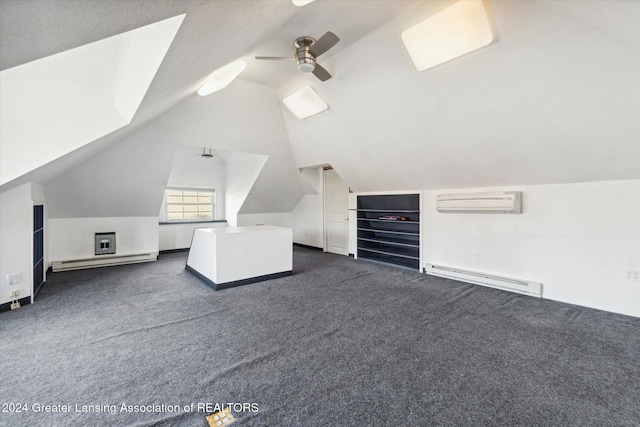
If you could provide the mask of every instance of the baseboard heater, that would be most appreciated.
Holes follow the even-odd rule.
[[[107,255],[83,259],[62,261],[52,261],[52,268],[53,272],[91,268],[109,266],[137,263],[148,262],[157,260],[158,254],[157,252],[153,252],[149,253],[137,254],[107,256]]]
[[[542,297],[542,283],[525,280],[493,275],[491,274],[431,264],[426,264],[424,269],[425,273],[441,277],[448,278],[470,283],[509,291],[537,297]]]

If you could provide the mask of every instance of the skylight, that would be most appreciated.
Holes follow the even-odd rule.
[[[245,60],[239,60],[226,65],[214,71],[207,81],[202,85],[198,91],[199,96],[205,96],[224,88],[240,74],[245,69],[246,65]]]
[[[141,103],[185,16],[183,14],[165,20],[25,64],[2,71],[0,77],[0,148],[2,155],[0,162],[0,185],[12,180],[87,144],[130,123]]]
[[[402,39],[418,71],[422,71],[440,64],[490,44],[493,39],[491,31],[481,0],[464,0],[458,2],[416,25],[402,32]]]
[[[327,110],[328,106],[325,102],[312,88],[308,86],[284,98],[283,102],[298,119],[304,119]]]

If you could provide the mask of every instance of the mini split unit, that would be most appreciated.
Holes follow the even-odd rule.
[[[483,192],[477,193],[443,194],[437,196],[436,201],[436,205],[437,211],[444,213],[521,213],[521,192]]]

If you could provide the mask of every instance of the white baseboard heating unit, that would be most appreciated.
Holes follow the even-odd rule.
[[[91,268],[109,266],[156,261],[158,256],[158,252],[151,252],[151,253],[124,255],[118,255],[110,256],[106,255],[83,259],[62,261],[52,261],[52,268],[53,272]]]
[[[504,290],[542,298],[542,283],[493,275],[491,274],[431,264],[426,264],[424,269],[425,273],[437,276]]]

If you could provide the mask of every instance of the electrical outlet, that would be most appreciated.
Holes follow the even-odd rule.
[[[20,291],[18,290],[12,290],[14,291],[10,291],[9,296],[11,298],[18,297],[20,293]]]
[[[636,270],[627,270],[626,273],[626,280],[640,282],[640,275],[638,271]]]

